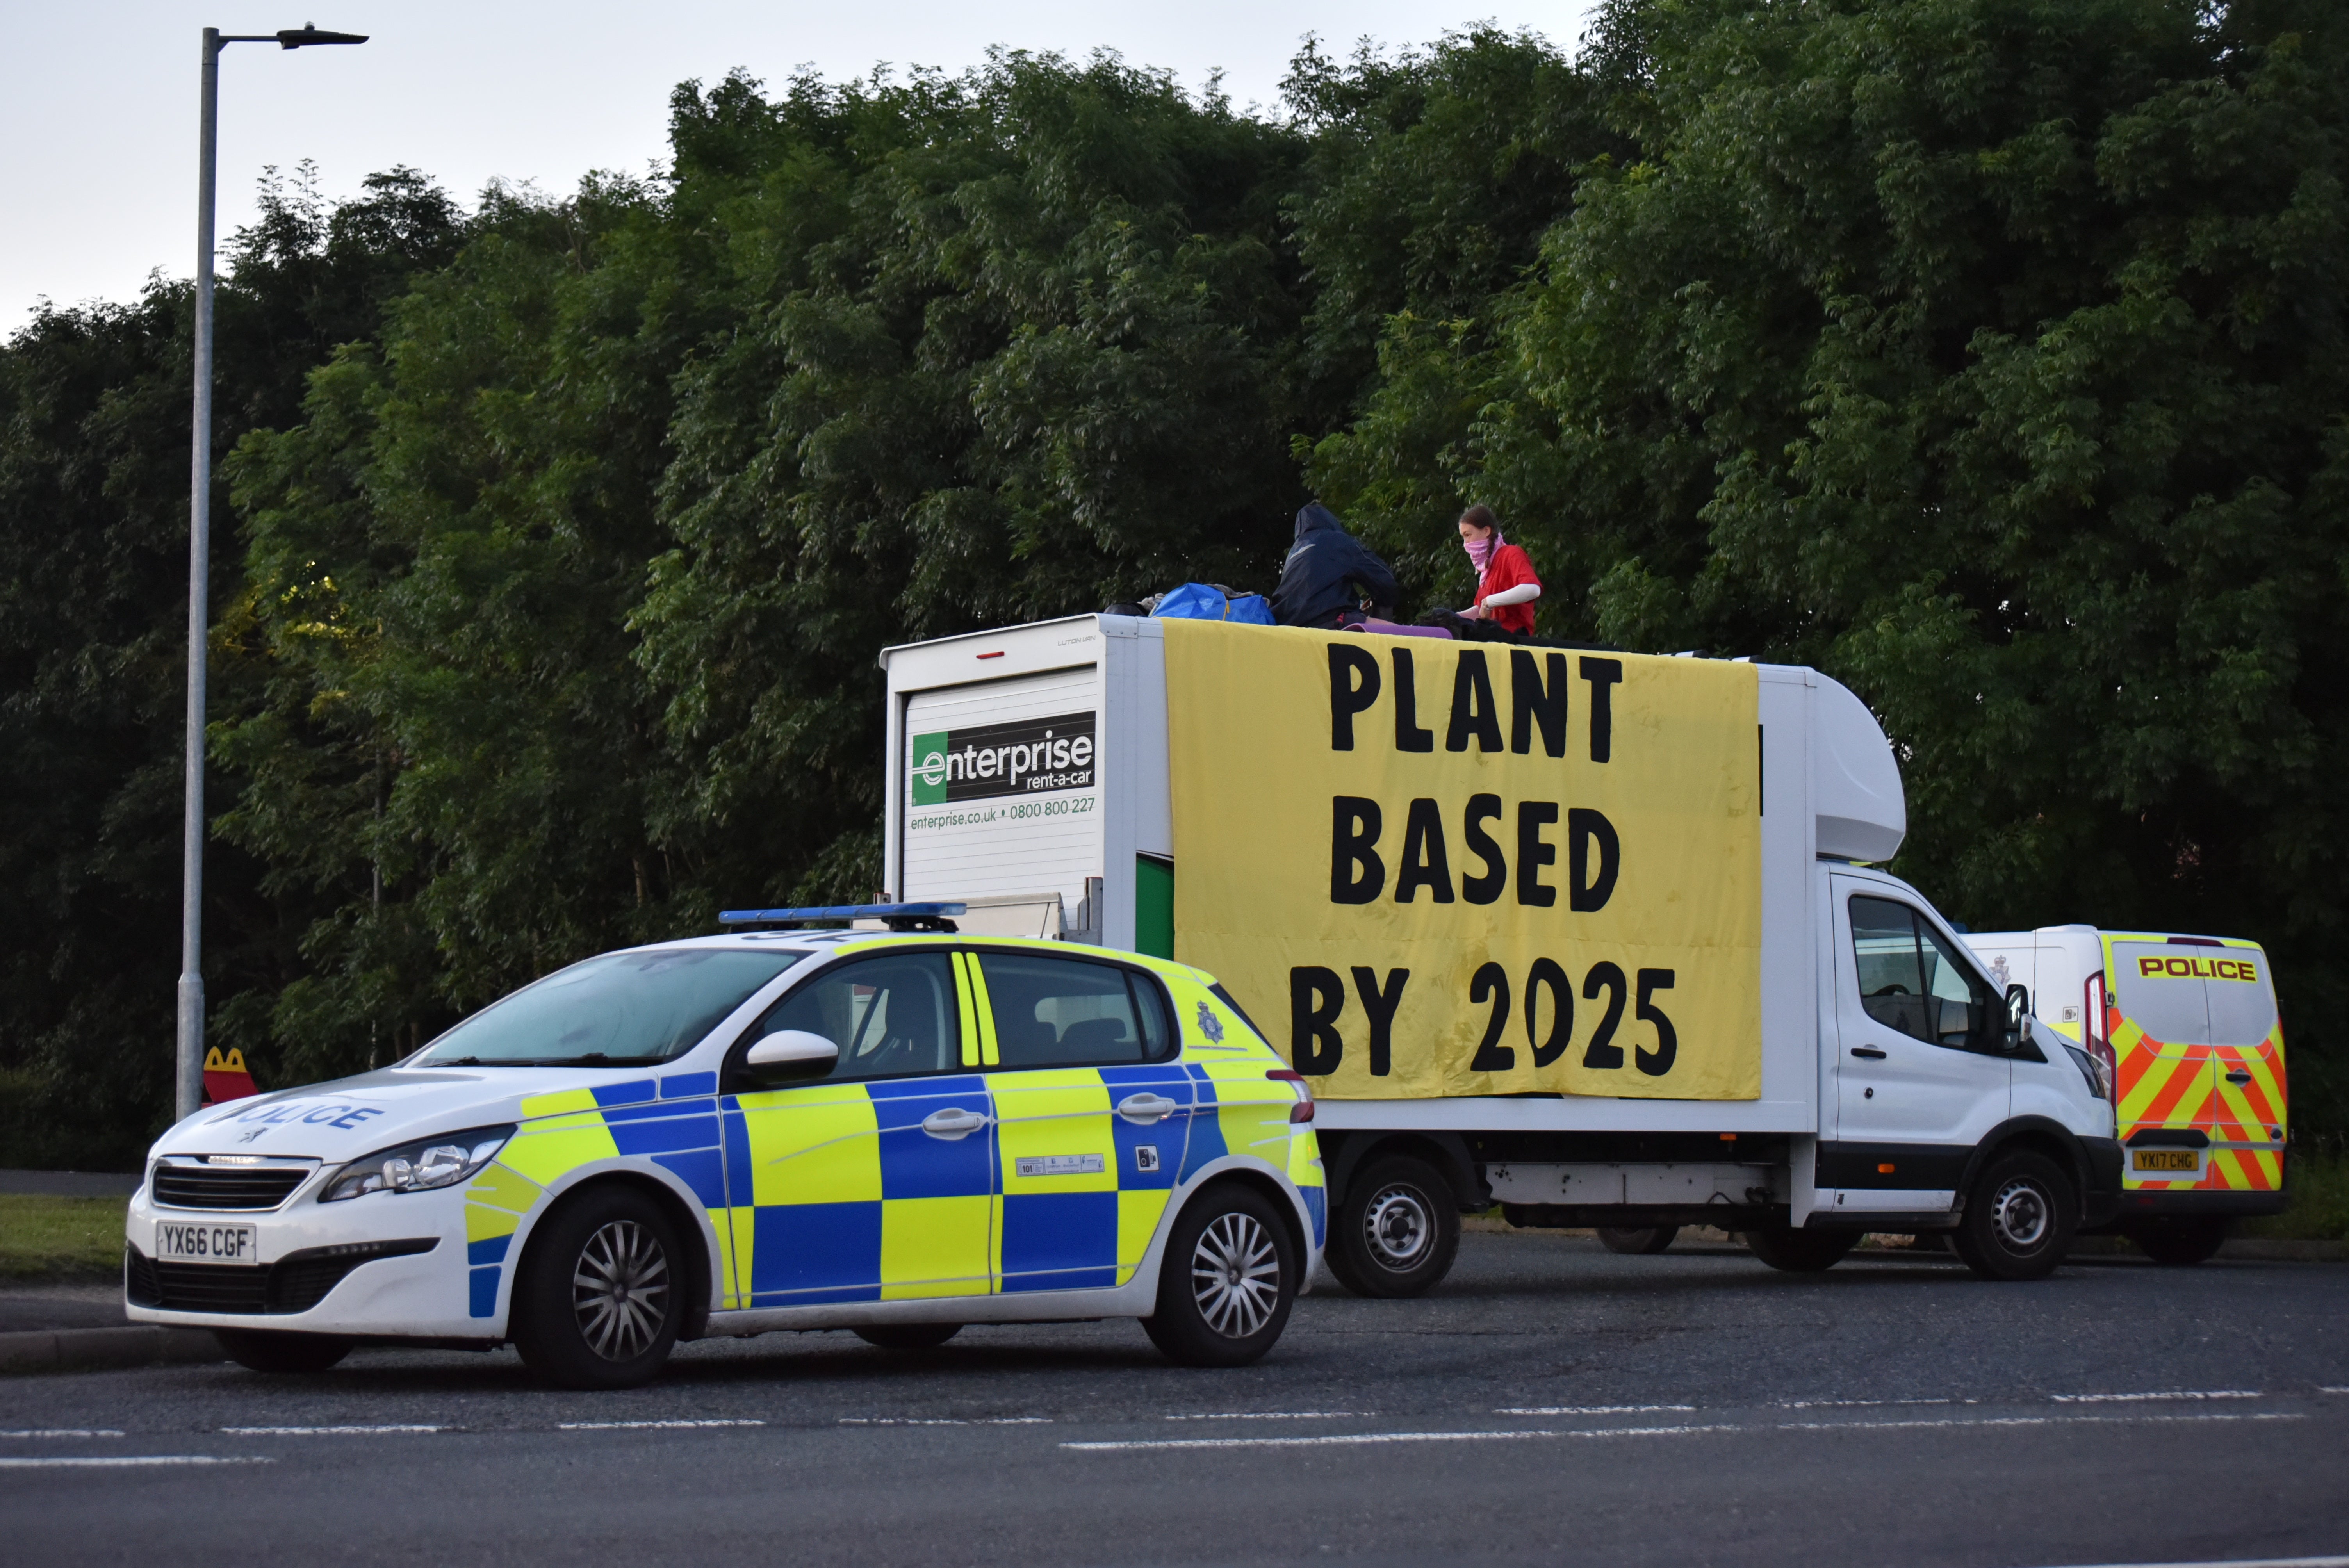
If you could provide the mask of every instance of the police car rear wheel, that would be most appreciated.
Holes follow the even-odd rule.
[[[1355,1295],[1398,1299],[1421,1295],[1445,1277],[1456,1253],[1460,1232],[1458,1208],[1448,1183],[1424,1161],[1405,1155],[1376,1161],[1351,1179],[1336,1209],[1328,1254],[1331,1273]]]
[[[514,1287],[511,1336],[527,1366],[547,1381],[576,1388],[614,1388],[638,1386],[657,1374],[674,1345],[681,1315],[684,1253],[665,1213],[650,1198],[630,1190],[606,1187],[589,1190],[549,1217],[531,1247]]]
[[[2011,1281],[2036,1279],[2050,1274],[2064,1258],[2078,1222],[2078,1202],[2072,1181],[2054,1161],[2026,1150],[1992,1157],[1970,1191],[1959,1227],[1950,1234],[1953,1248],[1971,1269],[1982,1277]]]
[[[942,1346],[960,1332],[960,1324],[905,1324],[866,1326],[854,1329],[856,1336],[874,1346],[894,1350],[926,1350]]]
[[[351,1340],[329,1336],[285,1332],[221,1329],[214,1331],[215,1336],[231,1358],[251,1370],[274,1374],[321,1373],[340,1362],[353,1347]]]
[[[1152,1341],[1172,1359],[1188,1367],[1232,1367],[1252,1363],[1269,1350],[1285,1326],[1300,1280],[1295,1243],[1269,1202],[1251,1188],[1234,1183],[1209,1188],[1178,1216],[1163,1254],[1156,1312],[1143,1324]]]

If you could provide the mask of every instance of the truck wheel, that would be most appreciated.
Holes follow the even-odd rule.
[[[1745,1243],[1755,1257],[1772,1268],[1782,1272],[1817,1273],[1832,1267],[1855,1247],[1864,1233],[1854,1230],[1795,1228],[1788,1224],[1744,1232]]]
[[[1333,1274],[1357,1295],[1381,1299],[1421,1295],[1446,1276],[1456,1253],[1460,1232],[1457,1204],[1449,1183],[1426,1161],[1408,1155],[1379,1160],[1352,1178],[1333,1220],[1329,1256]]]
[[[1264,1196],[1237,1181],[1212,1185],[1182,1212],[1170,1232],[1162,1260],[1155,1313],[1142,1323],[1152,1342],[1169,1358],[1184,1366],[1228,1367],[1250,1364],[1263,1357],[1278,1339],[1301,1282],[1299,1256],[1287,1227]]]
[[[681,1324],[687,1255],[664,1212],[651,1198],[626,1187],[592,1188],[551,1215],[533,1240],[514,1285],[509,1334],[526,1365],[540,1377],[561,1387],[610,1389],[639,1386],[654,1377],[667,1358]]]
[[[299,1374],[322,1372],[340,1362],[354,1346],[349,1338],[295,1332],[218,1329],[213,1334],[230,1357],[249,1369],[269,1374]]]
[[[1641,1228],[1599,1227],[1596,1233],[1602,1245],[1611,1253],[1629,1255],[1646,1255],[1664,1253],[1676,1237],[1679,1226],[1660,1226]]]
[[[2023,1150],[1992,1158],[1971,1190],[1959,1227],[1950,1235],[1960,1258],[1979,1275],[1992,1279],[2016,1281],[2043,1278],[2063,1262],[2078,1222],[2079,1202],[2071,1177],[2047,1157]]]
[[[931,1349],[942,1346],[956,1336],[963,1326],[957,1324],[905,1324],[867,1326],[854,1328],[853,1332],[859,1337],[874,1346],[891,1350],[914,1351]]]
[[[2193,1266],[2214,1257],[2228,1238],[2231,1226],[2224,1218],[2187,1218],[2146,1222],[2130,1227],[2125,1234],[2157,1264],[2170,1266]]]

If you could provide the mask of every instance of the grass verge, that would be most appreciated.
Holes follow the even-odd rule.
[[[30,1194],[0,1194],[0,1281],[103,1281],[120,1277],[127,1197],[74,1197]]]
[[[2274,1240],[2349,1241],[2349,1153],[2330,1150],[2293,1154],[2287,1173],[2288,1205],[2283,1213],[2248,1221],[2239,1228],[2240,1235]]]

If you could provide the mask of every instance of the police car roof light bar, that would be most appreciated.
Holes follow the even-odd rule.
[[[895,932],[928,931],[953,933],[957,929],[951,917],[967,913],[966,903],[939,902],[723,911],[719,917],[721,926],[784,929],[818,923],[880,920]]]

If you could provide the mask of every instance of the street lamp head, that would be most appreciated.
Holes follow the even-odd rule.
[[[314,24],[305,24],[304,28],[281,30],[274,36],[283,49],[290,50],[312,45],[357,45],[367,42],[367,36],[318,30]]]

